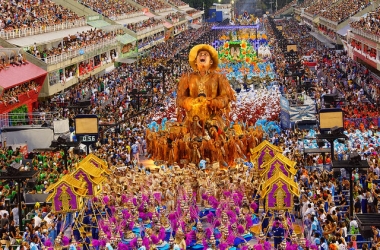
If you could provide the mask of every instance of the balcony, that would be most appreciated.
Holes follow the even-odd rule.
[[[36,90],[30,90],[28,91],[17,95],[17,102],[7,103],[5,105],[4,101],[0,101],[0,113],[4,113],[8,112],[28,103],[32,102],[37,101],[37,100],[41,86],[38,86]]]
[[[365,59],[370,60],[378,65],[380,65],[380,61],[375,57],[371,57],[371,56],[356,48],[352,46],[350,45],[352,44],[348,44],[348,47],[358,54],[359,54],[365,58]]]
[[[117,40],[114,36],[113,38],[103,40],[103,41],[78,49],[70,51],[60,54],[41,59],[43,61],[48,65],[48,71],[51,71],[54,66],[65,67],[77,62],[77,60],[72,59],[80,57],[79,60],[80,61],[86,60],[88,57],[92,57],[100,54],[105,52],[112,46],[117,46]],[[64,62],[68,61],[68,63]]]
[[[306,18],[307,19],[311,21],[313,21],[313,20],[315,17],[315,15],[311,13],[304,11],[302,15],[301,13],[301,16]]]
[[[41,26],[30,28],[26,28],[10,30],[4,30],[0,31],[0,37],[6,40],[11,39],[30,36],[46,33],[73,28],[80,27],[86,25],[86,21],[85,17],[80,19],[73,21],[75,22],[69,21],[71,22],[65,22],[60,24],[56,24],[51,26]]]
[[[351,27],[350,29],[353,33],[361,36],[371,40],[379,44],[380,44],[380,36],[373,34],[367,31],[361,30],[354,28]]]
[[[140,39],[151,36],[162,31],[164,31],[164,26],[161,24],[160,24],[156,26],[143,29],[136,32],[137,36],[137,39]]]
[[[170,8],[166,8],[160,9],[155,10],[154,12],[159,13],[168,12],[172,10],[171,6]]]
[[[128,19],[140,16],[144,16],[144,12],[140,11],[138,12],[131,13],[129,14],[125,14],[114,16],[109,17],[109,19],[114,21]]]
[[[326,26],[333,30],[336,30],[338,25],[338,22],[334,22],[330,20],[323,17],[319,17],[320,23],[321,24]]]

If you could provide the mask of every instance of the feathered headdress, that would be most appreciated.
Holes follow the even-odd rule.
[[[202,240],[203,250],[207,250],[208,248],[208,244],[206,240],[204,239]]]
[[[122,203],[127,203],[128,201],[128,197],[124,194],[122,194],[121,199]]]
[[[144,245],[146,249],[150,249],[149,246],[150,245],[149,242],[149,238],[148,237],[144,237],[142,243],[143,247]]]
[[[252,202],[250,206],[255,212],[258,207],[258,205],[254,202]]]
[[[248,229],[252,227],[253,225],[252,219],[250,214],[247,214],[245,217],[246,225],[246,229]]]
[[[190,215],[193,220],[198,220],[198,216],[199,217],[197,212],[195,208],[192,206],[190,206],[189,209]]]
[[[68,246],[70,243],[70,239],[68,237],[64,236],[63,235],[61,242],[62,240],[62,245],[64,246]]]
[[[242,225],[238,225],[237,227],[237,231],[239,235],[240,235],[244,234],[245,230],[243,226]]]
[[[190,246],[192,241],[195,239],[196,235],[195,236],[195,231],[190,231],[190,232],[186,234],[186,246]]]
[[[109,201],[110,200],[108,196],[104,196],[103,199],[104,204],[107,204]]]
[[[206,192],[201,195],[202,200],[208,200],[208,196]]]
[[[153,196],[158,203],[161,204],[161,193],[160,192],[156,192],[152,194],[154,195]]]
[[[161,227],[159,231],[158,237],[160,241],[161,240],[164,241],[166,237],[166,232],[164,227]]]
[[[51,247],[52,245],[52,243],[48,237],[45,241],[44,245],[47,247]]]
[[[160,240],[156,235],[152,234],[150,237],[152,241],[153,244],[157,245],[158,244]]]
[[[237,217],[235,212],[231,210],[229,210],[228,212],[227,210],[227,215],[229,218],[231,223],[233,223],[237,222]]]
[[[129,246],[133,249],[137,247],[137,238],[136,237],[134,238],[129,242]]]

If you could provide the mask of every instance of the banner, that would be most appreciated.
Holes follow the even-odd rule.
[[[315,120],[315,116],[316,112],[315,107],[314,105],[304,105],[302,106],[291,106],[289,110],[290,118],[292,121],[296,121],[306,119],[311,120]]]
[[[280,125],[282,129],[287,129],[291,128],[290,117],[290,115],[288,111],[286,110],[281,109],[280,116]]]
[[[285,97],[281,96],[280,99],[280,106],[282,110],[284,110],[289,111],[289,107],[290,107],[288,99]]]

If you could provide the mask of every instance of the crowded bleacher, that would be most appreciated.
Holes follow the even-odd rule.
[[[291,7],[297,3],[297,1],[295,0],[287,4],[283,7],[275,12],[275,15],[279,15],[283,13],[283,12],[287,10]]]
[[[131,23],[127,25],[127,28],[135,32],[137,32],[141,31],[145,29],[153,29],[159,26],[160,25],[162,25],[163,20],[159,19],[149,18],[149,19],[134,23]]]
[[[351,27],[360,30],[365,31],[371,34],[378,35],[380,35],[380,17],[379,19],[380,12],[380,8],[378,8],[373,12],[371,12],[366,15],[366,17],[361,17],[360,20],[349,23]]]
[[[186,3],[181,0],[170,0],[167,2],[177,7],[184,6],[185,6],[188,4]]]
[[[171,8],[171,6],[167,3],[163,1],[157,0],[133,0],[137,3],[145,7],[146,7],[155,12],[160,12],[169,8]]]
[[[3,2],[0,6],[0,30],[4,30],[6,31],[27,28],[45,27],[63,23],[77,21],[80,17],[72,11],[57,4],[49,0],[44,1],[42,6],[39,1],[31,0],[33,1],[22,2],[24,1],[15,1]]]
[[[38,88],[37,84],[33,81],[22,84],[22,85],[14,87],[13,87],[4,91],[0,98],[0,103],[4,104],[5,106],[14,104],[19,102],[18,97],[20,94],[24,94],[25,92],[28,96],[30,91],[33,91],[37,93],[37,88]]]
[[[180,12],[175,12],[177,13],[171,13],[165,16],[165,20],[166,19],[172,22],[172,23],[176,23],[180,21],[180,19],[181,19],[185,18],[185,14],[184,14]]]
[[[339,1],[335,1],[323,0],[321,1],[316,1],[311,3],[305,10],[305,12],[309,13],[313,15],[317,15],[321,13],[324,9],[338,2]]]
[[[69,35],[63,39],[62,43],[59,43],[57,47],[53,47],[49,49],[39,49],[36,45],[32,45],[27,52],[44,61],[50,63],[50,58],[55,57],[53,56],[67,55],[66,58],[71,58],[78,55],[81,49],[84,49],[90,46],[99,44],[104,43],[108,43],[117,36],[124,34],[124,30],[118,30],[110,32],[106,32],[100,29],[95,28],[88,31],[77,32],[77,34]],[[79,52],[77,53],[69,53],[71,52]]]
[[[344,21],[358,12],[362,10],[371,4],[371,1],[367,0],[350,0],[348,1],[342,1],[338,3],[324,9],[319,14],[320,16],[325,18],[334,22],[340,23]],[[320,6],[321,8],[326,6]]]
[[[124,18],[127,18],[128,15],[136,13],[142,13],[140,9],[134,6],[126,1],[118,0],[105,1],[93,0],[79,0],[77,1],[89,8],[90,8],[96,12],[105,16],[111,19],[112,20],[116,20]]]
[[[189,10],[185,12],[189,15],[190,15],[190,16],[200,12],[202,11],[198,10],[194,9],[195,10]]]

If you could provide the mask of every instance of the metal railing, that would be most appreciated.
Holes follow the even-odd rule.
[[[0,126],[1,128],[21,125],[41,125],[45,123],[52,124],[53,121],[58,119],[61,116],[59,112],[33,112],[31,113],[12,113],[0,114]]]
[[[55,24],[51,26],[46,26],[42,25],[37,27],[30,27],[18,29],[8,30],[4,30],[0,31],[0,37],[6,40],[11,39],[29,36],[46,33],[73,28],[83,26],[87,25],[86,24],[86,20],[85,18],[81,18],[74,21],[67,21],[59,24]]]
[[[380,43],[380,36],[372,33],[368,31],[364,30],[361,30],[354,28],[351,27],[350,30],[355,34],[362,36],[378,43]]]
[[[141,16],[145,15],[143,14],[145,13],[141,11],[137,11],[137,12],[127,14],[123,14],[119,15],[111,16],[108,18],[115,21],[116,20],[122,20],[131,18]]]
[[[135,32],[137,35],[141,35],[154,31],[161,29],[165,28],[164,27],[162,24],[159,24],[153,27],[145,28],[146,29],[139,30]]]
[[[172,10],[172,9],[170,6],[169,8],[165,8],[159,9],[154,10],[154,12],[159,13],[167,12]]]
[[[74,58],[89,52],[97,50],[101,48],[115,44],[116,44],[117,41],[115,37],[109,39],[105,39],[95,44],[92,44],[82,48],[66,52],[61,54],[50,56],[46,58],[41,58],[41,60],[50,65],[54,65],[61,62]]]

